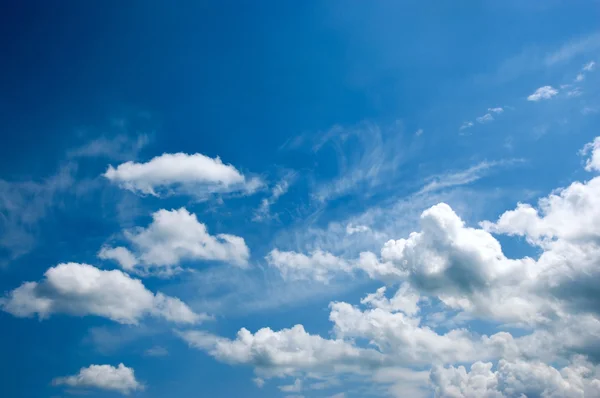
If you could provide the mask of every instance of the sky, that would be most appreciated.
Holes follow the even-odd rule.
[[[600,30],[598,1],[303,1],[180,1],[110,1],[12,2],[0,12],[0,233],[0,389],[2,397],[276,397],[299,398],[412,397],[600,397]]]

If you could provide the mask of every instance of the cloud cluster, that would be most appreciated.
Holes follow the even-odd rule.
[[[125,271],[144,275],[157,275],[165,277],[171,276],[181,270],[180,263],[187,260],[217,261],[229,263],[244,268],[248,263],[250,252],[243,238],[234,235],[226,234],[210,235],[205,224],[198,221],[197,216],[184,208],[169,210],[162,209],[152,214],[152,223],[146,228],[139,227],[131,230],[124,231],[124,237],[130,243],[131,249],[119,246],[115,247],[103,246],[97,256],[102,259],[116,261]]]
[[[383,358],[380,353],[370,349],[362,349],[342,340],[329,340],[316,335],[308,334],[302,325],[297,325],[289,329],[274,331],[269,328],[262,328],[254,334],[244,328],[240,330],[234,340],[220,337],[201,331],[187,331],[179,332],[180,336],[192,347],[206,351],[212,356],[221,361],[232,364],[246,364],[254,366],[258,373],[266,377],[293,375],[300,371],[349,371],[357,367],[361,369],[376,367],[382,363]]]
[[[36,315],[42,320],[54,314],[68,314],[78,316],[94,315],[106,318],[122,324],[137,324],[145,316],[153,316],[181,324],[194,324],[208,317],[203,314],[197,314],[179,299],[147,290],[140,280],[134,279],[119,270],[101,270],[88,264],[64,263],[48,269],[41,282],[25,282],[0,300],[0,307],[5,311],[17,317],[30,317]]]
[[[506,211],[494,222],[484,221],[477,227],[470,227],[444,202],[424,210],[420,218],[420,229],[404,238],[386,241],[379,254],[364,251],[358,258],[348,259],[318,250],[308,254],[273,250],[267,258],[270,265],[278,269],[286,279],[310,279],[326,283],[341,273],[379,269],[386,272],[366,272],[370,277],[391,284],[404,281],[391,297],[387,296],[388,287],[381,288],[361,300],[363,308],[344,302],[330,303],[334,340],[324,340],[317,336],[295,340],[295,352],[313,352],[309,340],[316,339],[323,344],[345,344],[370,354],[366,357],[356,357],[365,363],[351,371],[371,366],[377,369],[433,366],[429,381],[438,397],[490,397],[543,396],[547,397],[594,396],[599,394],[600,380],[596,363],[600,362],[600,351],[597,347],[600,322],[600,175],[586,181],[573,183],[539,200],[537,206],[521,203],[513,210]],[[260,334],[274,342],[291,333],[286,329],[278,332],[262,328],[255,336],[243,328],[235,341],[195,332],[196,346],[227,362],[252,364],[259,371],[262,363],[247,352],[255,353],[255,337]],[[538,254],[530,257],[508,258],[495,234],[523,237]],[[490,335],[480,335],[456,326],[474,318],[520,329],[522,336],[516,337],[504,330]],[[598,171],[597,161],[600,157],[600,139],[596,138],[580,152],[586,157],[585,169],[591,172]],[[440,320],[450,329],[443,333],[426,324],[436,313],[429,310],[420,317],[424,305],[440,308],[445,316]],[[289,365],[284,375],[296,375],[317,371],[318,365],[310,361]],[[473,363],[469,372],[454,364]],[[286,363],[270,360],[270,365],[285,368]],[[299,325],[294,328],[298,335],[304,335],[304,329]],[[559,370],[552,363],[570,363]],[[234,352],[244,359],[233,360]],[[369,361],[377,353],[378,362]]]
[[[471,398],[539,397],[558,398],[569,398],[592,397],[600,396],[600,369],[581,358],[577,358],[574,362],[560,370],[539,361],[527,361],[519,360],[513,361],[499,360],[496,371],[492,371],[493,363],[476,362],[472,364],[468,373],[464,366],[444,368],[436,366],[432,369],[430,378],[433,385],[436,397]]]
[[[89,367],[80,369],[78,374],[70,376],[55,378],[52,383],[57,386],[64,385],[77,388],[93,388],[110,391],[115,391],[128,396],[131,392],[143,390],[145,386],[136,380],[133,369],[127,367],[122,363],[115,367],[108,365],[90,365]]]
[[[556,95],[558,94],[558,90],[549,85],[547,86],[543,86],[539,88],[533,93],[527,97],[528,101],[532,101],[535,102],[542,100],[546,100],[550,99]]]
[[[173,154],[166,153],[142,164],[131,161],[120,164],[116,168],[110,165],[104,175],[107,179],[123,188],[142,195],[165,196],[175,194],[184,194],[193,196],[200,200],[206,199],[212,194],[238,193],[249,194],[253,193],[263,185],[262,181],[258,178],[247,178],[232,165],[223,163],[219,157],[213,158],[198,153],[194,154],[177,153]]]

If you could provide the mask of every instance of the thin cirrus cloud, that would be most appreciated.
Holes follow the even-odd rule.
[[[556,95],[558,94],[558,90],[552,87],[552,86],[546,85],[548,86],[543,86],[539,88],[533,93],[527,97],[527,100],[530,101],[536,102],[542,100],[546,100],[550,99]]]
[[[0,308],[17,317],[31,317],[36,315],[42,320],[54,314],[66,314],[76,316],[96,316],[103,317],[122,324],[138,324],[143,317],[150,316],[181,324],[193,324],[211,318],[205,314],[197,314],[178,298],[167,296],[159,292],[155,294],[148,290],[141,282],[118,270],[101,270],[88,264],[64,263],[48,269],[41,282],[26,282],[0,299]]]
[[[109,365],[91,365],[88,367],[81,368],[78,374],[64,377],[59,377],[54,379],[52,384],[56,386],[66,386],[74,388],[90,388],[117,392],[124,395],[129,395],[131,392],[144,390],[144,385],[137,380],[134,373],[134,369],[128,367],[121,363],[116,367]]]
[[[243,267],[247,266],[250,252],[243,238],[234,235],[226,234],[211,235],[208,231],[206,225],[198,221],[196,214],[190,213],[185,207],[175,210],[162,209],[152,213],[152,223],[145,228],[140,227],[124,231],[124,237],[130,244],[130,249],[121,246],[115,247],[105,246],[100,249],[98,257],[105,260],[115,260],[125,271],[145,275],[153,275],[167,277],[171,276],[181,271],[180,262],[187,260],[220,261]]]
[[[110,165],[103,176],[120,187],[141,195],[150,195],[159,197],[177,194],[189,195],[203,201],[213,194],[225,194],[230,193],[251,194],[257,191],[263,184],[262,180],[257,177],[248,178],[232,165],[223,163],[219,157],[211,158],[199,153],[194,154],[178,153],[172,154],[166,153],[143,163],[130,161],[120,164],[116,168]]]

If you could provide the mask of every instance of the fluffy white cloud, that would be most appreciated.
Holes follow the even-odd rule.
[[[373,350],[358,348],[343,340],[330,340],[307,333],[302,325],[297,325],[289,329],[274,331],[269,328],[262,328],[253,334],[243,327],[238,333],[236,339],[232,340],[220,337],[201,331],[184,331],[178,333],[189,345],[207,352],[218,360],[232,364],[248,364],[254,366],[256,371],[265,377],[292,375],[300,371],[326,371],[330,372],[350,370],[355,367],[365,369],[380,365],[384,359],[381,354]]]
[[[595,397],[600,395],[600,382],[598,370],[593,366],[580,358],[576,358],[574,363],[560,370],[540,362],[519,360],[515,361],[499,360],[496,371],[492,371],[493,363],[476,362],[472,364],[469,373],[464,366],[443,368],[437,366],[432,369],[430,378],[435,390],[435,397],[464,398],[493,398],[526,397],[565,398]]]
[[[554,88],[551,86],[545,86],[538,88],[535,92],[527,97],[527,100],[536,102],[537,101],[549,99],[558,94],[558,90]]]
[[[219,157],[211,158],[198,153],[194,154],[177,153],[173,154],[166,153],[152,159],[145,163],[138,163],[130,161],[121,164],[114,168],[111,164],[103,176],[123,188],[139,194],[158,196],[174,194],[186,194],[194,196],[199,199],[204,199],[211,194],[236,192],[253,193],[262,185],[262,181],[257,178],[248,179],[231,164],[224,164]]]
[[[191,213],[184,208],[176,210],[168,210],[162,209],[152,214],[152,222],[147,228],[138,228],[124,232],[125,237],[130,243],[133,251],[123,247],[110,248],[105,246],[99,251],[98,256],[103,259],[111,259],[117,261],[122,268],[130,272],[136,272],[143,275],[154,274],[161,276],[169,276],[180,270],[179,265],[182,260],[208,260],[226,262],[242,267],[247,265],[250,253],[243,238],[227,234],[210,235],[204,223],[199,222],[195,214]]]
[[[590,155],[589,159],[586,162],[585,169],[588,171],[600,171],[600,137],[596,137],[593,142],[589,143],[585,145],[581,152],[582,155]]]
[[[88,264],[64,263],[48,269],[44,274],[45,278],[40,282],[25,282],[0,300],[0,307],[5,311],[17,317],[30,317],[36,315],[42,320],[53,314],[62,313],[78,316],[94,315],[104,317],[123,324],[137,324],[142,317],[149,315],[184,324],[194,324],[208,317],[203,314],[196,314],[187,305],[177,298],[167,296],[161,293],[154,294],[145,288],[142,282],[118,270],[101,270]]]
[[[361,304],[370,306],[374,308],[379,308],[385,311],[391,312],[400,311],[409,316],[415,315],[419,310],[418,303],[420,299],[420,295],[412,289],[408,283],[403,283],[392,298],[388,299],[385,295],[386,287],[379,288],[375,293],[369,294],[363,299],[361,300]]]
[[[494,358],[502,347],[501,340],[505,337],[501,335],[479,337],[464,329],[456,329],[444,334],[439,334],[427,326],[421,326],[419,318],[411,317],[399,312],[391,312],[380,308],[376,308],[363,311],[356,307],[344,302],[331,303],[330,319],[334,324],[334,331],[337,338],[365,340],[377,347],[379,351],[387,355],[390,362],[406,366],[425,365],[437,362],[448,363],[471,361],[477,358]]]
[[[115,391],[128,396],[131,392],[143,390],[144,386],[136,380],[133,369],[127,367],[122,363],[115,367],[108,365],[91,365],[86,368],[81,368],[78,374],[70,376],[57,378],[53,380],[53,385],[65,385],[70,387],[85,388],[95,388],[104,390]]]

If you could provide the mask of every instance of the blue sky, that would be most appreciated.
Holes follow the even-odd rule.
[[[600,132],[600,36],[597,1],[508,1],[498,2],[337,1],[319,2],[78,2],[10,4],[1,14],[0,135],[0,308],[2,397],[120,397],[425,397],[600,396],[600,229]]]

